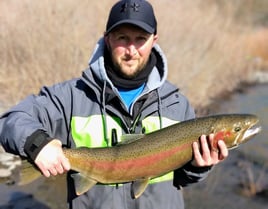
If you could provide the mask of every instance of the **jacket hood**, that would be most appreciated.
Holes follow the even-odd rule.
[[[87,81],[91,81],[92,79],[90,78],[92,73],[102,82],[106,85],[108,85],[115,91],[117,91],[115,87],[107,75],[105,68],[104,61],[104,56],[105,42],[103,36],[97,43],[90,59],[89,60],[89,65],[88,69],[85,70],[83,76]],[[157,64],[156,65],[149,76],[146,86],[149,90],[152,90],[157,88],[161,86],[165,81],[167,77],[168,68],[167,67],[167,61],[165,56],[163,52],[158,44],[155,44],[153,47],[157,60]]]

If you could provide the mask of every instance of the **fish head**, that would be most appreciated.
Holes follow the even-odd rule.
[[[217,148],[217,144],[218,140],[223,140],[225,143],[228,149],[234,148],[250,139],[261,131],[261,127],[258,124],[259,120],[257,116],[256,115],[248,114],[232,114],[228,115],[223,115],[218,118],[214,127],[213,131],[214,135],[213,148]]]

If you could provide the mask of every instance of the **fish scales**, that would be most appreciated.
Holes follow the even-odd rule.
[[[182,122],[145,135],[135,140],[117,146],[104,148],[88,148],[64,149],[64,154],[69,160],[71,165],[71,169],[78,172],[77,175],[72,175],[75,179],[76,185],[75,185],[77,194],[79,195],[87,191],[98,182],[103,184],[133,182],[132,191],[134,199],[139,197],[145,189],[149,180],[179,168],[190,161],[193,157],[192,144],[195,141],[199,141],[199,137],[203,134],[208,135],[212,133],[215,134],[212,149],[218,149],[217,144],[218,139],[224,140],[229,149],[235,147],[251,138],[261,131],[260,127],[253,127],[258,123],[258,119],[255,115],[245,114],[229,114],[227,115],[217,115],[194,119]]]
[[[222,117],[209,117],[211,118],[195,119],[180,124],[180,126],[175,125],[162,129],[161,133],[155,132],[146,135],[140,140],[122,146],[107,148],[91,149],[95,152],[95,156],[87,156],[86,159],[94,159],[92,160],[87,160],[89,171],[93,178],[99,179],[100,172],[107,173],[110,175],[99,180],[103,183],[107,183],[133,181],[138,178],[143,178],[145,175],[151,178],[161,175],[180,167],[192,159],[192,143],[199,140],[198,139],[201,134],[208,134],[212,133],[216,127],[214,125],[219,119],[221,124],[226,124]],[[82,167],[81,169],[76,168],[80,173],[86,168]],[[90,153],[90,149],[82,149],[88,154]],[[74,167],[77,163],[75,160],[73,164]],[[229,118],[232,122],[233,118]],[[79,158],[78,161],[82,161]]]

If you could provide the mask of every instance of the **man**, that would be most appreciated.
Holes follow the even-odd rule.
[[[177,88],[166,80],[167,74],[167,60],[158,44],[157,24],[152,6],[149,2],[142,0],[124,0],[116,3],[111,9],[104,36],[99,41],[89,62],[89,67],[83,73],[82,77],[41,89],[40,94],[36,96],[29,96],[2,116],[0,120],[0,130],[1,142],[7,151],[26,156],[32,160],[46,177],[61,174],[70,170],[69,162],[62,152],[62,146],[69,147],[108,147],[120,142],[121,136],[125,134],[148,133],[178,122],[193,118],[195,113],[185,97],[179,93]],[[97,185],[85,193],[79,196],[75,196],[74,180],[68,175],[68,196],[69,208],[76,209],[121,209],[125,208],[140,209],[179,209],[184,208],[183,198],[180,188],[189,184],[197,182],[206,177],[211,167],[227,157],[228,151],[223,141],[219,141],[219,153],[210,149],[209,141],[213,140],[213,135],[208,136],[200,136],[200,149],[197,143],[193,143],[194,159],[183,167],[171,173],[152,180],[143,194],[137,200],[130,197],[130,183],[119,185]],[[112,137],[115,133],[116,137]]]

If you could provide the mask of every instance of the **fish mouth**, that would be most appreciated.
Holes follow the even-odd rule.
[[[254,115],[248,115],[249,119],[245,121],[244,126],[245,130],[238,135],[236,140],[235,141],[234,145],[237,146],[240,144],[244,143],[251,139],[254,136],[261,132],[262,129],[259,123],[259,119]]]
[[[243,137],[243,141],[245,141],[245,142],[251,138],[252,137],[256,135],[261,132],[262,129],[260,125],[253,125],[253,126],[246,130]]]

